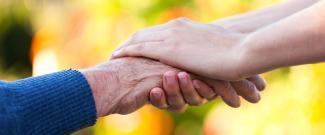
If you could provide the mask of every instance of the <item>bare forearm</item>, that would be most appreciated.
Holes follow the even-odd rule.
[[[325,61],[325,15],[323,14],[325,11],[325,1],[321,1],[316,4],[289,17],[283,20],[259,30],[247,36],[245,41],[242,46],[247,47],[248,57],[253,60],[246,61],[247,74],[253,74],[260,73],[271,70],[276,68],[290,66],[313,63]]]
[[[278,21],[310,6],[320,0],[288,0],[288,1],[281,3],[275,5],[268,8],[263,9],[235,16],[230,17],[213,22],[213,24],[215,24],[223,26],[226,28],[237,31],[245,33],[256,31],[258,29],[266,26]]]

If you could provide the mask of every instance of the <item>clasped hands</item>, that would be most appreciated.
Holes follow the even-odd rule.
[[[181,112],[185,110],[187,105],[201,105],[220,96],[225,103],[232,107],[240,107],[240,100],[239,96],[252,103],[257,103],[260,99],[260,93],[266,86],[265,80],[255,73],[254,69],[250,69],[247,65],[251,59],[249,47],[242,46],[248,35],[242,33],[221,27],[214,24],[206,24],[194,22],[185,18],[181,18],[169,22],[165,24],[152,27],[137,32],[132,36],[116,50],[111,60],[94,68],[87,69],[82,71],[86,76],[94,92],[98,116],[103,116],[115,113],[122,114],[127,114],[136,110],[142,106],[148,101],[155,106],[159,108],[175,112]]]

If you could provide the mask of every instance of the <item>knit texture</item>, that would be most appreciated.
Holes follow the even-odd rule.
[[[89,85],[85,77],[79,72],[75,70],[68,70],[60,72],[37,77],[33,77],[13,82],[0,82],[0,134],[3,135],[59,135],[69,134],[82,128],[94,125],[96,121],[96,109],[94,99]]]

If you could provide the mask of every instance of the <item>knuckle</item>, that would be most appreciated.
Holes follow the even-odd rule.
[[[225,81],[220,82],[224,85],[225,89],[229,90],[234,88],[232,86],[229,82]]]
[[[242,81],[242,83],[244,86],[246,88],[250,91],[254,91],[256,89],[255,85],[251,83],[248,81]]]
[[[186,17],[180,17],[178,18],[177,19],[177,20],[185,22],[183,21],[190,21],[190,19]]]
[[[134,43],[132,42],[136,41],[136,39],[137,39],[140,32],[138,31],[136,32],[134,32],[130,37],[128,42],[130,43]]]
[[[137,37],[139,35],[140,31],[138,31],[134,32],[131,36],[131,39],[133,39]]]
[[[185,26],[187,24],[184,18],[179,18],[171,21],[172,26],[178,27]]]
[[[141,43],[137,45],[134,45],[134,50],[136,51],[140,51],[144,50],[146,43]]]

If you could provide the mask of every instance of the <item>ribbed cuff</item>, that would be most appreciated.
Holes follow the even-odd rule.
[[[82,128],[94,125],[96,121],[96,109],[94,99],[89,85],[85,77],[79,72],[75,70],[68,70],[59,72],[42,76],[29,78],[13,82],[10,84],[14,88],[12,92],[16,93],[15,99],[19,109],[22,122],[21,128],[23,129],[24,134],[30,134],[34,135],[39,134],[55,135],[64,134],[69,134]]]

